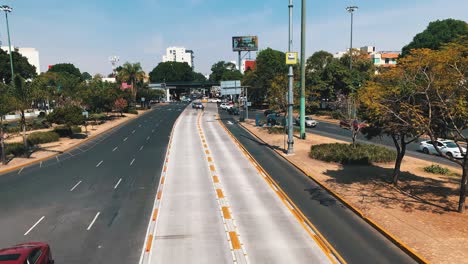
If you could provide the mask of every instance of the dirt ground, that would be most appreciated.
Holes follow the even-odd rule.
[[[42,144],[38,147],[42,150],[32,153],[29,158],[15,158],[10,161],[7,165],[2,165],[0,162],[0,173],[7,170],[26,164],[51,157],[64,151],[83,142],[85,139],[60,138],[60,141]],[[88,125],[87,129],[88,133],[88,138],[92,138],[122,123],[135,118],[147,111],[138,110],[139,115],[129,114],[126,113],[124,117],[120,117],[106,122],[100,125],[96,125],[94,126]],[[16,135],[16,136],[8,138],[5,142],[22,142],[22,135]],[[39,130],[29,131],[26,133],[28,133],[49,131],[53,129],[43,129]],[[82,131],[84,132],[86,128],[82,127]]]
[[[432,263],[468,263],[468,213],[462,214],[457,213],[458,198],[459,176],[443,176],[426,173],[422,168],[433,163],[406,156],[401,168],[402,174],[399,187],[395,189],[390,183],[393,163],[377,164],[370,166],[343,166],[339,164],[323,162],[309,158],[310,147],[317,144],[340,142],[339,140],[309,134],[305,141],[296,138],[294,146],[295,154],[287,157],[310,175],[344,198],[354,206],[362,211],[366,217],[372,219]],[[283,155],[284,141],[284,136],[269,134],[266,129],[256,127],[252,123],[243,123],[250,131],[261,138],[270,145],[278,148],[277,152]],[[456,173],[461,174],[461,168],[442,165]]]

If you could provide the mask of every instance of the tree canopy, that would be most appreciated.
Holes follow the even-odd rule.
[[[66,73],[76,77],[81,78],[81,73],[79,69],[72,64],[70,63],[60,63],[52,66],[48,71],[49,72],[62,73]]]
[[[170,61],[168,62],[163,62],[158,64],[149,74],[151,82],[160,82],[158,83],[167,82],[189,81],[193,81],[198,76],[194,76],[193,69],[186,63],[176,62]]]
[[[429,23],[428,27],[422,32],[417,34],[409,44],[402,48],[402,56],[407,56],[412,49],[425,48],[436,50],[440,49],[443,44],[451,42],[455,40],[460,37],[468,37],[468,24],[464,21],[452,19],[446,19],[444,20],[440,20],[434,21]]]
[[[12,51],[13,62],[14,70],[15,74],[17,74],[26,79],[31,79],[37,75],[35,66],[33,66],[28,62],[27,58],[22,55],[16,51]],[[3,81],[5,83],[10,83],[12,79],[11,77],[11,73],[10,58],[8,53],[2,49],[0,49],[0,81]]]
[[[236,65],[230,62],[220,61],[212,65],[211,70],[212,72],[209,77],[210,81],[216,82],[232,80],[240,80],[242,79],[242,75],[240,71],[236,69]]]

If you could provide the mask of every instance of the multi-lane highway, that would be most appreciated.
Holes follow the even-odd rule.
[[[159,180],[169,135],[174,122],[187,104],[172,104],[167,106],[159,106],[146,114],[85,143],[75,149],[43,162],[0,176],[0,248],[9,247],[21,242],[40,241],[50,243],[56,263],[138,263],[143,245],[154,197]]]

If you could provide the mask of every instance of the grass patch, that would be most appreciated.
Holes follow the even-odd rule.
[[[29,135],[27,140],[29,145],[34,145],[53,142],[59,141],[60,137],[58,133],[54,132],[36,132]]]
[[[395,151],[381,146],[368,144],[358,144],[354,147],[350,144],[336,143],[331,144],[324,144],[312,146],[308,157],[327,162],[335,162],[343,164],[358,165],[371,165],[372,163],[389,162],[395,161],[396,155]]]
[[[281,126],[271,126],[273,127],[268,127],[266,128],[269,134],[288,134],[288,130],[286,129],[285,131],[285,127]],[[294,127],[293,133],[300,132],[300,128],[296,127]]]
[[[75,134],[80,133],[82,132],[81,127],[77,126],[72,126],[71,128],[64,126],[59,126],[55,127],[53,132],[57,133],[60,137],[71,137]]]

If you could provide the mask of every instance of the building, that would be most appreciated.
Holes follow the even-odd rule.
[[[167,62],[169,61],[187,63],[193,70],[194,68],[194,52],[191,50],[187,50],[183,47],[170,47],[166,49],[166,55],[163,55],[162,60],[163,62]]]
[[[36,68],[36,72],[39,76],[40,72],[41,74],[40,67],[39,52],[34,48],[13,48],[12,46],[12,51],[13,49],[15,50],[23,56],[27,58],[28,62]],[[9,51],[8,46],[2,46],[1,49],[2,49],[8,53]]]
[[[369,59],[371,59],[375,66],[382,67],[395,67],[397,63],[397,60],[400,55],[400,52],[396,51],[376,51],[376,48],[373,46],[365,46],[358,49],[354,48],[355,52],[354,51],[353,54],[357,54],[354,52],[368,53]],[[349,48],[347,51],[343,52],[338,52],[334,54],[335,59],[336,58],[340,58],[344,55],[349,53]]]

